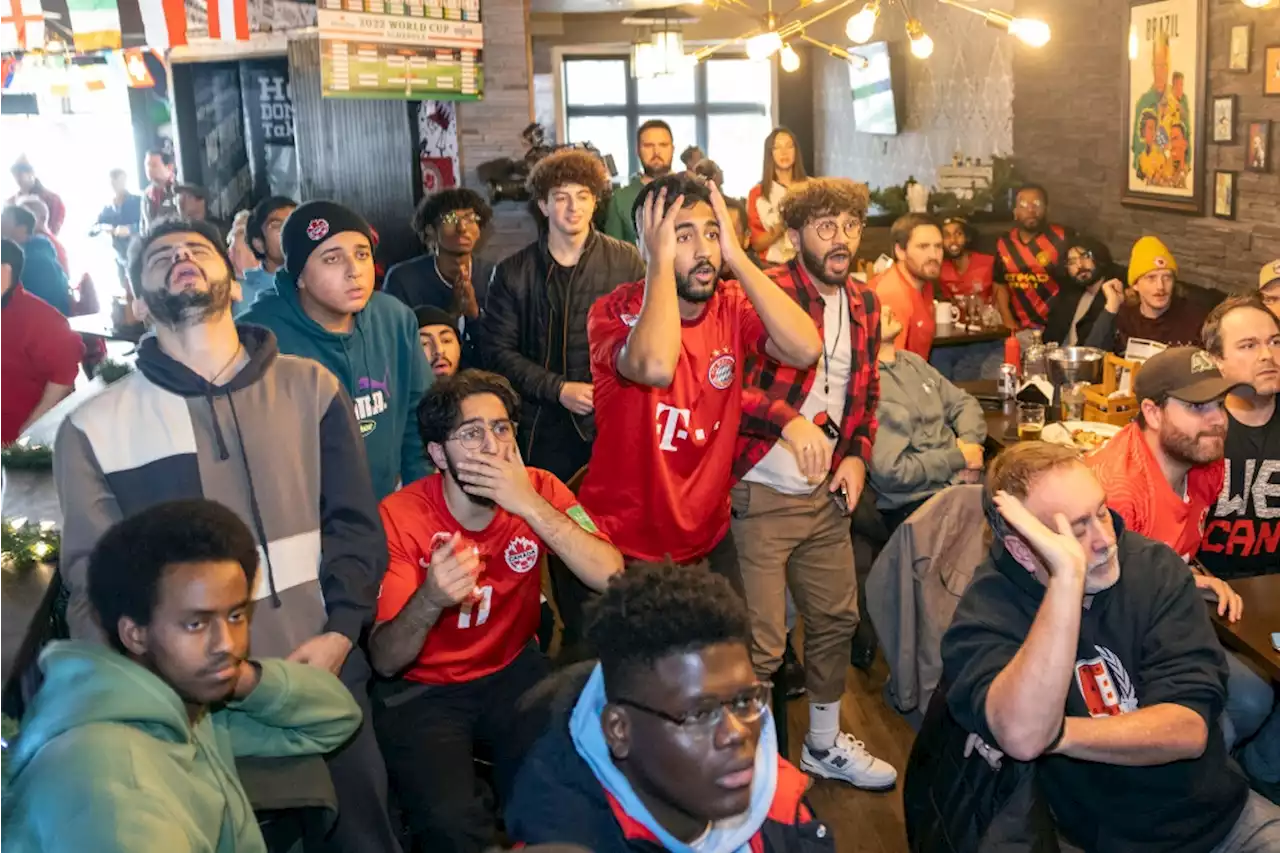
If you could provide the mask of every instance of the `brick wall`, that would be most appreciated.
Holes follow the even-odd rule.
[[[1069,5],[1057,0],[1016,0],[1017,13],[1050,21],[1054,31],[1050,44],[1041,50],[1018,49],[1014,61],[1013,151],[1021,174],[1046,186],[1050,193],[1054,220],[1086,230],[1106,241],[1118,259],[1126,259],[1134,240],[1147,233],[1161,237],[1176,254],[1182,279],[1232,292],[1255,287],[1261,265],[1280,256],[1280,169],[1275,162],[1280,151],[1280,131],[1272,135],[1270,174],[1243,172],[1246,122],[1265,118],[1280,122],[1280,99],[1261,96],[1263,47],[1280,43],[1280,12],[1274,7],[1253,11],[1237,0],[1209,0],[1208,77],[1206,100],[1220,94],[1238,94],[1236,144],[1215,144],[1206,136],[1201,174],[1206,190],[1206,215],[1198,216],[1122,206],[1119,199],[1127,176],[1121,154],[1126,127],[1126,95],[1122,88],[1127,36],[1128,4],[1122,0],[1073,0]],[[1220,220],[1211,215],[1212,172],[1218,169],[1237,171],[1237,221]],[[1231,26],[1252,22],[1251,71],[1246,75],[1226,70]]]
[[[529,0],[483,0],[485,97],[483,101],[458,104],[459,148],[464,184],[487,196],[487,188],[478,180],[475,170],[479,164],[502,157],[518,157],[524,153],[520,135],[532,119],[533,110],[531,49],[528,29]],[[534,239],[536,229],[523,204],[505,203],[496,207],[490,232],[479,254],[487,259],[499,260]]]

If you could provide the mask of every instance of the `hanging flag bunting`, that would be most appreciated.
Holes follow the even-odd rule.
[[[67,0],[67,5],[70,16],[75,49],[79,52],[120,49],[122,42],[120,21],[116,0]]]
[[[138,49],[124,50],[124,62],[130,88],[154,88],[155,80],[146,65],[142,50]]]
[[[42,49],[45,43],[44,26],[44,15],[40,0],[0,0],[4,11],[0,18],[0,50],[7,52]]]
[[[159,50],[187,45],[187,13],[183,0],[136,0],[141,17],[145,36],[145,45]]]
[[[248,0],[208,0],[208,33],[210,38],[225,41],[245,41],[249,39]]]

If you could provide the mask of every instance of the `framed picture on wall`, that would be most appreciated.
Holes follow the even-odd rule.
[[[1123,146],[1126,179],[1121,200],[1123,204],[1199,214],[1204,212],[1204,155],[1208,126],[1206,76],[1208,0],[1130,0],[1123,81],[1126,99]]]
[[[1237,96],[1233,95],[1215,96],[1212,101],[1212,140],[1216,143],[1235,143],[1235,123]]]
[[[1248,72],[1250,64],[1251,32],[1252,24],[1244,24],[1232,27],[1230,31],[1228,70],[1239,72]]]
[[[1264,53],[1264,70],[1263,93],[1268,96],[1280,96],[1280,45],[1272,45],[1265,48]]]
[[[1235,183],[1237,173],[1232,171],[1215,171],[1214,176],[1213,213],[1215,217],[1226,219],[1236,219]]]
[[[1249,121],[1246,143],[1245,170],[1256,172],[1270,172],[1270,162],[1271,120]]]

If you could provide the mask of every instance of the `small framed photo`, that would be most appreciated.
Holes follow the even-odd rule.
[[[1216,143],[1232,143],[1236,141],[1235,128],[1235,121],[1237,101],[1237,95],[1223,95],[1212,98],[1212,114],[1213,118],[1212,135],[1212,141]]]
[[[1266,47],[1264,51],[1264,66],[1263,95],[1280,97],[1280,45],[1272,45]]]
[[[1234,220],[1236,216],[1236,202],[1235,197],[1236,171],[1214,171],[1213,213],[1215,217]]]
[[[1252,24],[1245,24],[1231,27],[1230,36],[1228,70],[1238,72],[1248,72],[1250,65],[1251,34]]]
[[[1259,120],[1248,123],[1248,132],[1246,138],[1245,170],[1255,172],[1270,172],[1270,162],[1271,120]]]

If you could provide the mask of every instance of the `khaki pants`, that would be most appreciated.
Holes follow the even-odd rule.
[[[811,703],[829,703],[843,695],[852,637],[858,624],[857,587],[849,520],[841,515],[827,493],[826,483],[809,495],[791,496],[756,483],[740,482],[732,488],[733,528],[752,626],[752,658],[757,677],[771,679],[781,666],[786,643],[785,594],[789,587],[804,623],[803,657],[806,670],[806,686]]]

